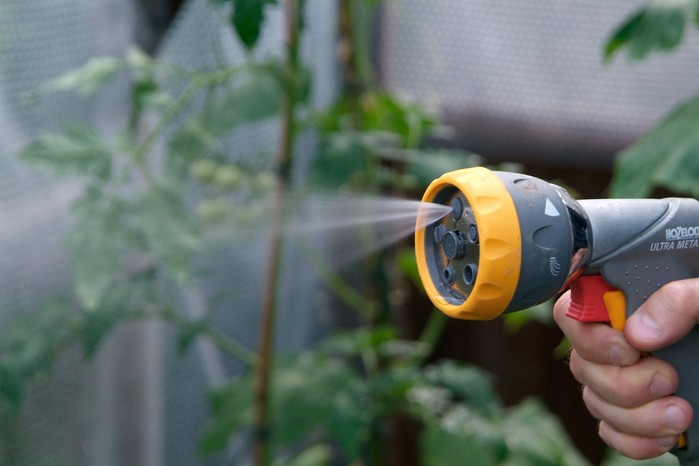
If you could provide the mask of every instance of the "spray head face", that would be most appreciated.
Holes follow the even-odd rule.
[[[437,308],[451,316],[466,319],[485,320],[494,318],[505,312],[527,308],[551,298],[565,285],[569,278],[581,271],[588,256],[589,233],[585,216],[578,204],[561,189],[544,181],[524,175],[495,172],[479,167],[446,173],[432,183],[423,196],[423,201],[451,206],[451,213],[436,222],[416,230],[416,254],[420,276],[428,295]]]

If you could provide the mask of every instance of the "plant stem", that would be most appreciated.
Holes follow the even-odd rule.
[[[266,274],[263,289],[258,354],[253,391],[254,418],[253,461],[255,466],[266,466],[270,463],[269,430],[269,405],[275,321],[277,302],[277,290],[279,281],[282,250],[281,230],[274,225],[271,229],[267,254]],[[299,0],[285,0],[283,4],[285,13],[284,27],[285,31],[285,61],[286,75],[289,82],[285,89],[280,120],[281,128],[276,164],[277,177],[273,195],[272,222],[282,222],[284,193],[289,181],[293,155],[296,97],[296,78],[298,70]]]
[[[338,272],[334,270],[321,254],[318,253],[303,240],[299,240],[297,244],[318,274],[318,276],[338,298],[342,302],[354,310],[366,321],[371,320],[376,314],[376,303],[366,299],[364,295],[353,289],[350,285]]]
[[[142,143],[136,147],[134,154],[134,158],[137,162],[143,161],[157,139],[173,120],[177,117],[186,109],[201,90],[205,88],[222,84],[240,72],[246,65],[242,65],[212,72],[195,75],[188,86],[166,110],[155,126],[146,136]]]
[[[215,345],[240,361],[248,367],[254,367],[256,363],[256,354],[234,339],[222,333],[207,325],[201,327],[200,334],[208,338]],[[168,308],[156,310],[154,314],[163,320],[169,322],[178,327],[182,328],[186,325],[192,322]],[[152,318],[154,313],[133,311],[128,315],[133,318]]]
[[[427,345],[427,349],[424,354],[424,359],[430,356],[443,333],[444,328],[449,318],[444,314],[436,309],[433,309],[424,328],[417,341],[426,345]],[[421,364],[424,361],[420,361]]]
[[[337,53],[342,73],[342,95],[346,97],[346,101],[348,106],[348,111],[352,124],[353,129],[357,129],[359,116],[359,98],[363,90],[360,84],[360,80],[358,75],[355,51],[353,9],[353,0],[342,0],[339,5],[338,31],[339,37],[338,51]]]

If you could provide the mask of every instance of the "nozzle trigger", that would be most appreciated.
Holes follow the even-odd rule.
[[[625,323],[625,297],[621,291],[608,285],[600,275],[580,276],[570,284],[571,294],[571,303],[566,315],[579,321],[586,322],[600,322],[607,323],[617,330],[623,330]]]

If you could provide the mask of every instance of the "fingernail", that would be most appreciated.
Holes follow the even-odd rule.
[[[646,313],[643,313],[634,319],[633,326],[633,331],[636,336],[642,339],[649,340],[657,340],[661,335],[661,330],[655,320]]]
[[[650,385],[650,392],[654,397],[658,398],[669,395],[673,393],[675,389],[674,384],[669,378],[664,375],[660,374],[655,374]]]
[[[671,405],[663,412],[663,419],[665,426],[671,429],[676,430],[683,430],[686,426],[686,421],[684,413],[675,405]]]
[[[664,449],[668,449],[676,445],[678,440],[676,436],[669,436],[665,437],[659,437],[654,439],[656,444],[660,447]]]

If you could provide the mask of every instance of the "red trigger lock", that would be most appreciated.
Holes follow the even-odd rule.
[[[599,322],[610,323],[610,316],[604,301],[604,296],[606,292],[617,290],[607,284],[600,275],[589,275],[579,277],[570,284],[571,296],[571,303],[566,314],[567,316],[582,322]]]

